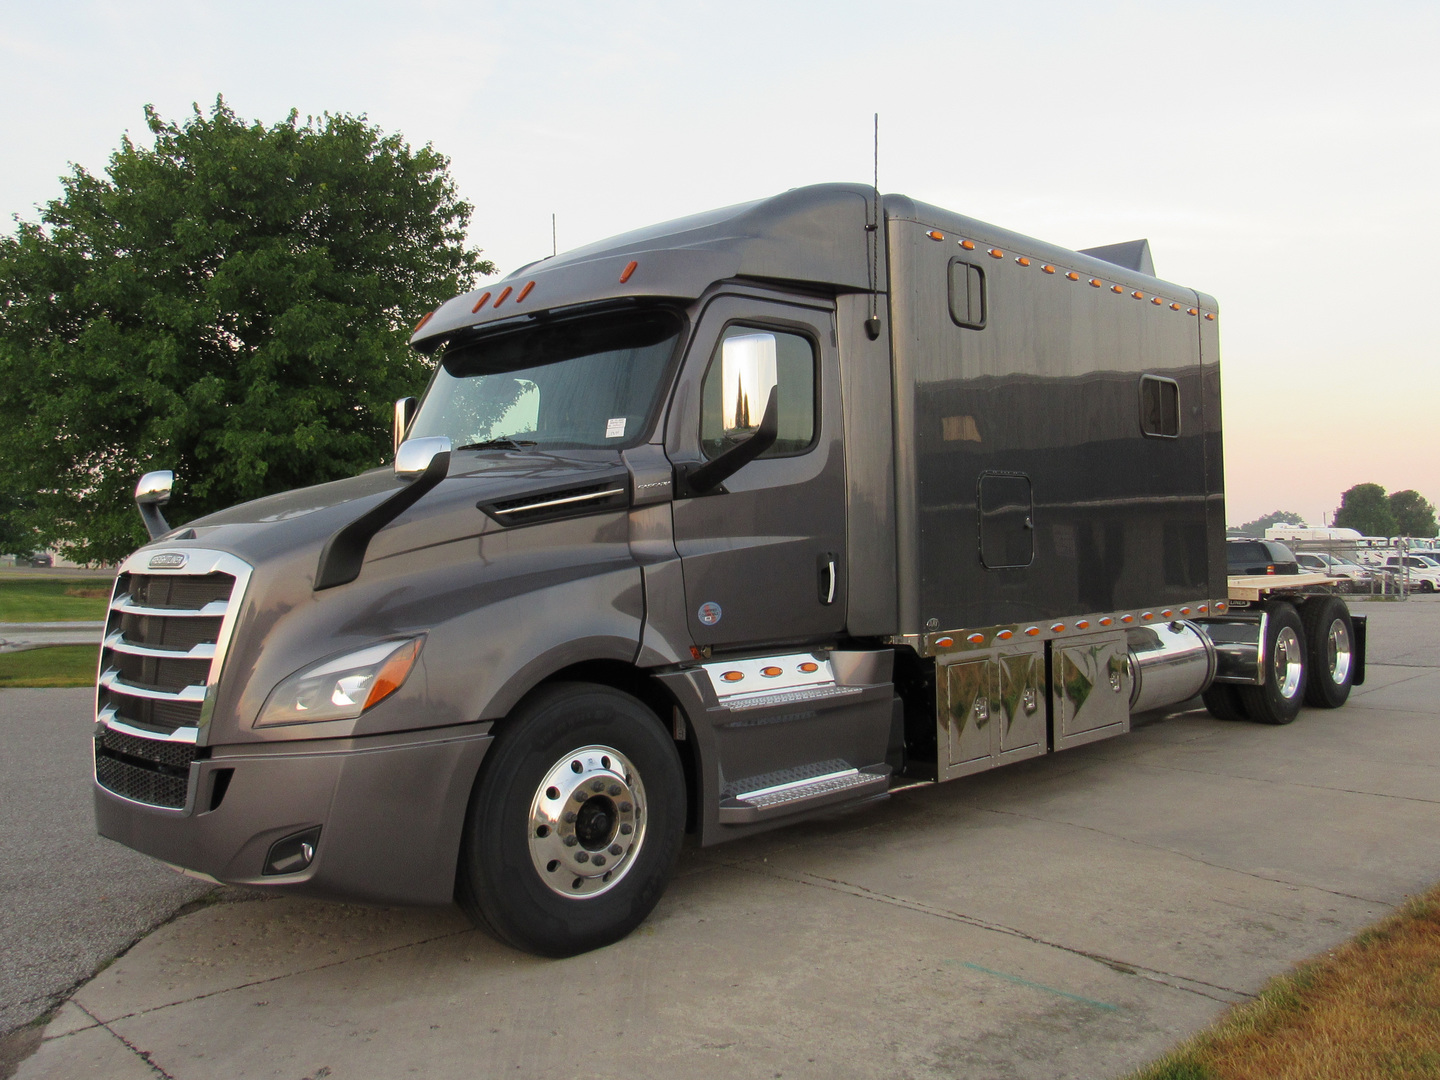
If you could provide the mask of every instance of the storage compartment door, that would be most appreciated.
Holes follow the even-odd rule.
[[[1045,679],[1043,649],[1036,648],[1028,651],[1000,655],[997,662],[998,688],[998,714],[995,719],[998,737],[998,765],[1042,754],[1046,751]]]
[[[942,753],[948,752],[948,767],[943,770],[943,778],[948,779],[991,768],[994,751],[992,740],[995,730],[992,720],[995,693],[996,665],[994,659],[986,658],[953,663],[942,666],[944,695],[941,715],[945,720],[946,739],[941,740]]]
[[[1055,718],[1055,748],[1059,750],[1129,731],[1129,702],[1131,682],[1127,661],[1127,644],[1122,633],[1114,633],[1065,644],[1052,643],[1052,706]]]

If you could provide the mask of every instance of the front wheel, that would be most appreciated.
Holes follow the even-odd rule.
[[[662,894],[678,855],[685,819],[684,777],[676,749],[654,714],[635,698],[607,687],[588,684],[558,684],[539,691],[508,719],[483,763],[469,807],[457,878],[457,900],[473,921],[520,949],[547,956],[568,956],[609,944],[625,936],[649,914]]]
[[[1306,604],[1303,610],[1309,672],[1305,694],[1305,703],[1322,708],[1338,708],[1348,699],[1354,679],[1354,646],[1355,636],[1352,618],[1344,602],[1334,597],[1317,597]]]
[[[1294,606],[1287,603],[1276,603],[1269,609],[1264,641],[1264,685],[1240,687],[1240,697],[1249,720],[1279,725],[1290,723],[1295,719],[1305,698],[1307,670],[1304,626]]]

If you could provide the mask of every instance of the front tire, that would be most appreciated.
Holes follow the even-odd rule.
[[[1323,708],[1339,708],[1348,699],[1354,679],[1354,626],[1345,602],[1333,597],[1314,598],[1302,608],[1309,669],[1305,697],[1306,704]]]
[[[471,919],[514,947],[544,956],[569,956],[607,945],[625,936],[649,915],[663,892],[678,856],[685,820],[684,775],[675,747],[653,713],[635,698],[608,687],[579,683],[550,685],[529,698],[506,722],[484,761],[470,802],[457,877],[457,900]]]
[[[1249,720],[1278,725],[1288,724],[1295,719],[1305,698],[1307,669],[1304,626],[1294,606],[1287,603],[1277,603],[1269,608],[1265,637],[1265,681],[1263,685],[1239,687],[1240,697]]]

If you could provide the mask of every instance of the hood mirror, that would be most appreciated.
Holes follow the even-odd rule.
[[[396,400],[394,407],[392,438],[393,443],[392,450],[397,453],[405,438],[406,434],[417,411],[417,399],[413,397],[405,397]]]
[[[147,472],[142,476],[135,489],[135,500],[150,539],[154,539],[169,532],[170,528],[159,508],[169,500],[174,485],[174,472],[169,470]]]
[[[412,481],[425,474],[435,462],[438,471],[443,467],[447,470],[452,446],[450,438],[442,436],[436,436],[406,440],[399,445],[396,451],[394,470],[396,478],[402,481]],[[438,461],[443,456],[444,462]]]

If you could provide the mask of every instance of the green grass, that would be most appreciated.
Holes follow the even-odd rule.
[[[82,578],[44,579],[12,578],[0,581],[0,622],[100,621],[104,618],[111,587],[111,578]]]
[[[29,687],[79,687],[94,686],[98,662],[98,645],[63,645],[43,647],[17,652],[0,654],[0,688]]]

